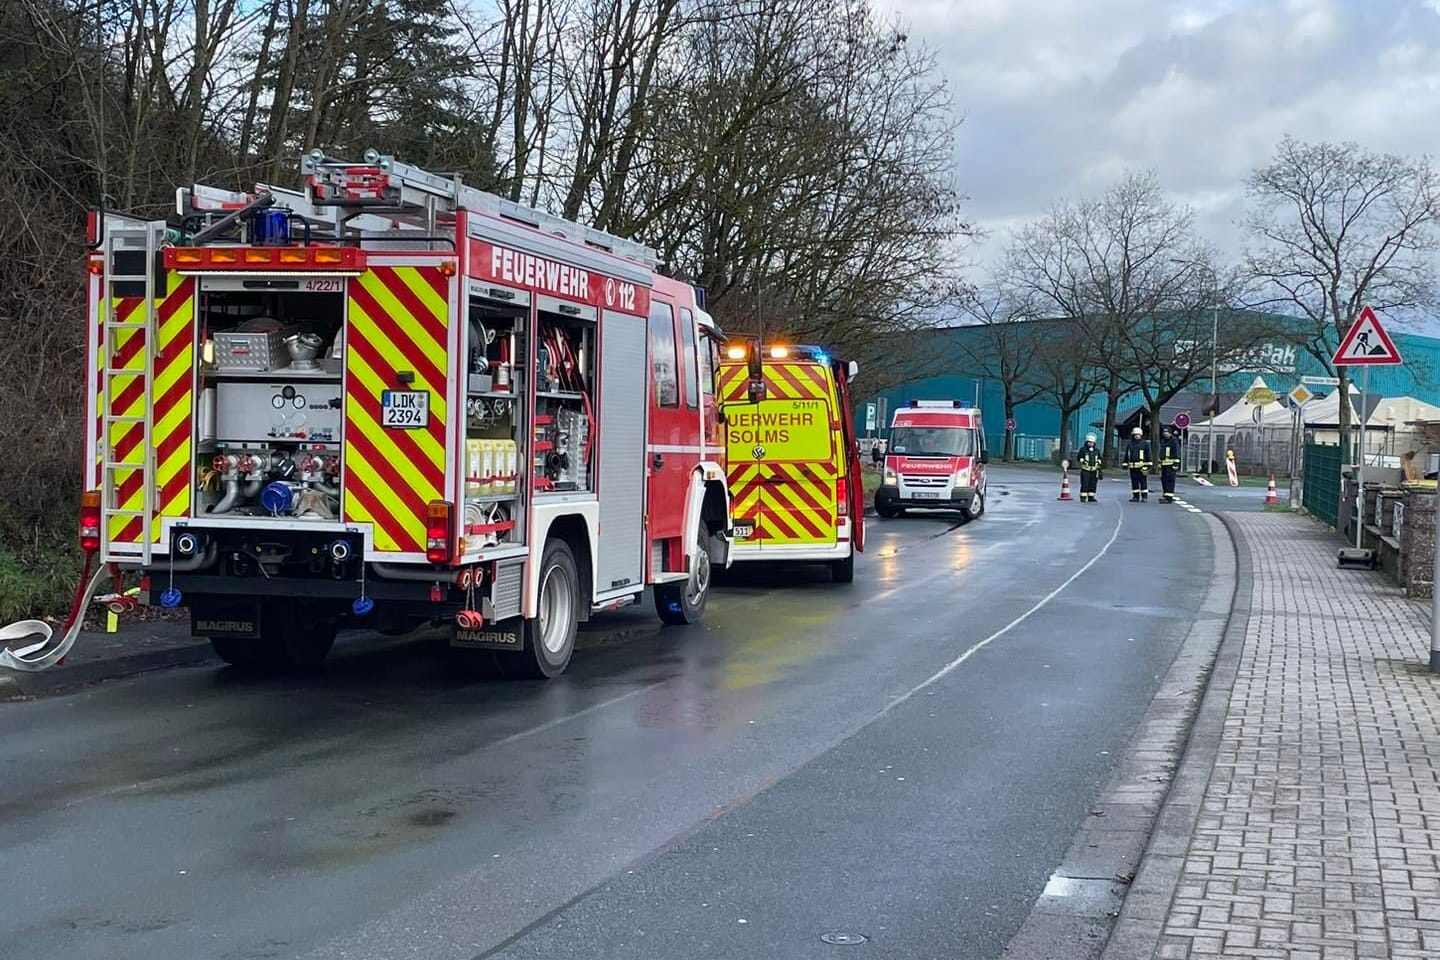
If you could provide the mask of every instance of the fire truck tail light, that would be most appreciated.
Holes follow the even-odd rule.
[[[451,558],[454,537],[453,506],[449,501],[432,501],[427,505],[426,516],[426,556],[428,561],[435,564],[448,563]]]
[[[837,527],[849,514],[848,491],[848,483],[846,477],[840,477],[836,481],[837,519]]]
[[[103,261],[97,258],[93,258],[87,261],[86,268],[89,273],[96,276],[101,276],[104,272],[104,265]]]
[[[733,345],[727,348],[727,355],[730,360],[743,360],[747,358],[747,352],[745,347],[741,345]]]
[[[314,262],[318,264],[336,264],[341,263],[343,259],[342,252],[337,249],[317,249],[313,251]]]
[[[78,532],[81,548],[88,553],[100,550],[101,528],[101,493],[95,489],[82,494]]]
[[[188,249],[175,250],[174,257],[176,264],[181,265],[197,265],[203,263],[204,259],[200,250]]]
[[[305,249],[281,249],[279,252],[279,259],[282,264],[304,264],[309,262],[308,254]]]
[[[207,250],[204,254],[210,263],[228,264],[235,264],[240,262],[240,252],[235,249],[222,249],[219,248]]]

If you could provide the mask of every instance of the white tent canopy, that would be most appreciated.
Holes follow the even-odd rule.
[[[1440,408],[1413,397],[1407,397],[1385,398],[1373,410],[1367,422],[1368,427],[1404,430],[1410,421],[1440,419]],[[1307,424],[1333,425],[1339,422],[1339,392],[1337,388],[1321,399],[1310,402],[1304,408],[1304,417]],[[1266,413],[1261,425],[1266,428],[1291,426],[1292,414],[1288,407],[1278,411]],[[1359,391],[1351,384],[1350,414],[1352,424],[1360,418],[1355,403]]]
[[[1213,417],[1213,425],[1217,430],[1227,431],[1239,428],[1256,426],[1255,411],[1258,406],[1243,398],[1227,409]],[[1277,401],[1259,406],[1264,419],[1280,415],[1289,418],[1289,409]],[[1212,423],[1210,419],[1191,423],[1190,431],[1208,431]],[[1251,389],[1266,387],[1263,378],[1256,377]]]

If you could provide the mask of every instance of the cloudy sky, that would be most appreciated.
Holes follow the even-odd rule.
[[[1127,167],[1155,168],[1167,190],[1196,209],[1201,233],[1229,256],[1239,251],[1237,222],[1244,210],[1243,181],[1248,172],[1268,159],[1278,138],[1288,133],[1305,140],[1356,141],[1372,149],[1409,154],[1434,153],[1440,132],[1440,0],[877,0],[880,8],[898,13],[917,39],[936,51],[961,118],[956,154],[956,185],[971,197],[969,214],[994,235],[978,254],[991,259],[1009,227],[1044,212],[1052,199],[1097,194]]]

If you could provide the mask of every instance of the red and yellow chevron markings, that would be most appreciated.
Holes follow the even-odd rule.
[[[143,298],[113,298],[109,306],[114,323],[122,325],[111,329],[113,344],[101,344],[100,357],[109,356],[112,369],[126,371],[110,377],[109,413],[111,417],[142,418],[146,416],[145,365],[153,362],[153,396],[151,449],[145,449],[145,423],[136,421],[116,422],[110,428],[108,460],[133,466],[114,470],[115,509],[140,511],[144,504],[144,459],[153,456],[156,486],[150,536],[157,543],[161,535],[161,517],[189,516],[192,458],[194,348],[195,343],[194,280],[172,272],[167,275],[167,291],[156,306],[156,349],[152,351],[148,342]],[[108,531],[111,544],[140,544],[145,527],[140,517],[111,517]],[[104,429],[97,416],[97,434]]]
[[[757,462],[738,458],[731,452],[730,477],[733,515],[738,522],[754,524],[754,532],[749,542],[794,543],[834,542],[836,536],[835,465],[829,462]],[[771,362],[763,365],[767,400],[821,400],[829,404],[832,398],[825,371],[818,364]],[[721,403],[744,403],[747,399],[748,369],[745,363],[721,365],[720,392]]]
[[[829,464],[789,463],[761,464],[750,463],[735,471],[731,477],[732,507],[736,521],[754,523],[755,531],[751,539],[756,542],[787,543],[833,542],[836,536],[835,473]]]
[[[157,311],[158,348],[153,379],[154,398],[153,443],[155,453],[156,513],[151,532],[152,542],[161,542],[162,518],[190,517],[193,480],[194,379],[196,336],[195,313],[195,279],[171,274],[167,285],[169,292]]]
[[[349,281],[348,326],[346,341],[346,397],[344,521],[373,524],[373,545],[381,552],[425,552],[425,508],[431,500],[444,499],[446,458],[449,312],[447,302],[448,280],[437,267],[376,266]],[[416,430],[382,428],[382,393],[393,388],[429,392],[430,423]],[[401,384],[397,375],[400,370],[414,372],[413,382]]]
[[[817,364],[772,362],[763,366],[766,399],[788,400],[830,400],[830,390],[823,367]],[[722,404],[747,401],[748,370],[746,363],[722,364],[720,379],[720,396]]]

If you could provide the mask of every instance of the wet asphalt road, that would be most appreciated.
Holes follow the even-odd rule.
[[[717,593],[700,628],[661,630],[581,651],[566,676],[547,684],[478,681],[457,670],[435,642],[351,642],[318,678],[252,681],[215,667],[177,669],[37,702],[0,705],[0,868],[8,908],[0,916],[0,956],[20,958],[585,958],[995,958],[1022,921],[1127,741],[1191,621],[1211,565],[1202,519],[1162,505],[1056,503],[1054,478],[1040,472],[995,470],[989,514],[969,526],[943,516],[871,522],[869,549],[848,588],[804,568],[743,570]],[[832,946],[819,938],[834,931],[868,936],[864,946]],[[615,615],[643,623],[648,609]]]

